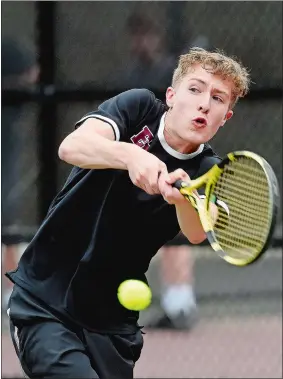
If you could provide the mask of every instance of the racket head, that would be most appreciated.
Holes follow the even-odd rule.
[[[246,266],[258,260],[267,249],[273,234],[280,201],[279,188],[277,180],[273,170],[266,160],[254,153],[247,151],[237,151],[226,155],[228,156],[212,169],[207,182],[205,190],[206,195],[205,206],[207,213],[200,219],[209,218],[210,204],[209,198],[214,194],[219,202],[226,205],[225,207],[218,206],[218,217],[215,224],[207,223],[210,227],[206,231],[207,237],[212,247],[219,255],[222,258],[229,263],[238,266]]]

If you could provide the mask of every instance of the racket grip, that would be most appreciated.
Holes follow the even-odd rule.
[[[177,188],[179,190],[184,186],[181,184],[185,183],[185,182],[181,180],[177,180],[173,185],[173,187]]]

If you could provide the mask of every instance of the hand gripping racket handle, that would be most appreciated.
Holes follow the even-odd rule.
[[[173,185],[173,187],[177,188],[179,190],[185,185],[187,185],[186,182],[185,182],[181,180],[177,180]]]
[[[182,180],[177,180],[173,185],[173,187],[177,188],[182,194],[185,198],[186,196],[187,200],[189,200],[193,207],[197,209],[197,202],[196,198],[198,197],[197,194],[193,193],[193,192],[190,194],[186,194],[182,193],[181,189],[184,187],[188,187],[189,185],[188,183]]]

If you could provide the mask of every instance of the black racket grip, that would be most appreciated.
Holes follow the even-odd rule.
[[[182,184],[185,183],[185,182],[181,180],[177,180],[173,185],[173,187],[177,188],[179,190],[184,187],[183,186]]]

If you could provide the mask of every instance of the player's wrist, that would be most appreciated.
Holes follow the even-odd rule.
[[[174,205],[177,207],[184,207],[184,205],[189,207],[193,206],[192,205],[183,195],[182,198],[178,199],[174,202]]]
[[[120,155],[119,153],[120,158],[125,170],[128,170],[130,163],[132,163],[135,159],[137,152],[136,150],[138,147],[129,143],[123,142],[119,142],[120,148]]]
[[[136,159],[138,155],[138,154],[145,153],[147,152],[145,151],[138,146],[133,144],[128,143],[124,142],[126,143],[121,143],[123,146],[123,155],[122,159],[125,165],[125,169],[128,170],[130,166]]]

